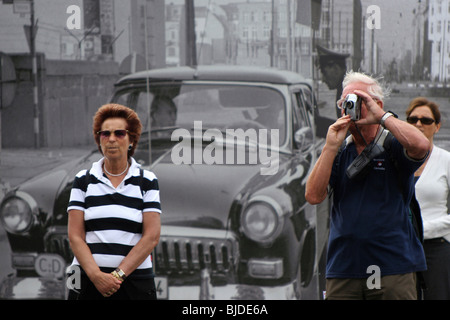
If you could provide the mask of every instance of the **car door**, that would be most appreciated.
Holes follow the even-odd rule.
[[[302,183],[306,185],[307,178],[315,163],[323,147],[325,140],[323,137],[317,135],[315,129],[315,101],[313,91],[307,86],[299,86],[292,93],[295,98],[295,103],[294,130],[299,130],[303,127],[310,128],[314,133],[312,143],[312,147],[308,149],[309,152],[307,156],[310,161],[310,166],[308,174]],[[325,278],[324,278],[326,263],[326,252],[329,230],[329,200],[328,198],[319,205],[311,205],[305,201],[305,214],[316,222],[316,254],[315,261],[317,261],[317,268],[319,276],[318,282],[319,292],[323,292],[325,287]],[[299,153],[301,150],[297,150]]]

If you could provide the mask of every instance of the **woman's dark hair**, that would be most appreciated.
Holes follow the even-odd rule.
[[[100,152],[102,152],[100,145],[100,137],[97,133],[101,130],[101,127],[104,121],[110,118],[122,118],[126,120],[128,133],[130,137],[130,142],[132,143],[132,147],[128,153],[128,157],[132,157],[134,153],[141,135],[142,125],[137,113],[133,110],[125,106],[119,104],[115,104],[107,104],[100,107],[96,113],[93,118],[93,130],[94,138]]]
[[[413,111],[413,110],[418,107],[425,106],[429,107],[434,117],[436,124],[439,124],[441,120],[441,114],[439,108],[439,107],[435,102],[431,101],[424,97],[416,97],[411,101],[407,110],[406,111],[406,115],[408,118]]]

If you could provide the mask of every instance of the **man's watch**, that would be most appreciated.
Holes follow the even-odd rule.
[[[380,121],[381,126],[386,129],[385,124],[386,119],[390,117],[391,116],[395,116],[393,117],[398,118],[398,116],[394,113],[391,111],[387,111],[382,117]]]

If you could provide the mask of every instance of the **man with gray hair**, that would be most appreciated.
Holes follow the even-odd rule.
[[[396,118],[394,113],[384,111],[385,91],[376,79],[358,72],[348,72],[344,78],[342,95],[337,106],[342,109],[342,117],[329,127],[324,148],[308,179],[306,187],[306,200],[312,204],[318,204],[326,198],[329,190],[334,194],[330,216],[330,231],[327,258],[327,299],[417,299],[416,280],[416,272],[426,270],[426,265],[422,245],[415,233],[409,217],[409,203],[413,195],[414,185],[413,175],[428,155],[430,144],[421,132],[413,126]],[[346,140],[347,130],[352,134]],[[403,187],[399,189],[399,182]]]

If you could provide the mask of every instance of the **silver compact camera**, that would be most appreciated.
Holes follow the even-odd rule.
[[[342,106],[346,115],[350,115],[352,120],[356,121],[361,119],[361,98],[355,94],[348,94],[345,99]]]

